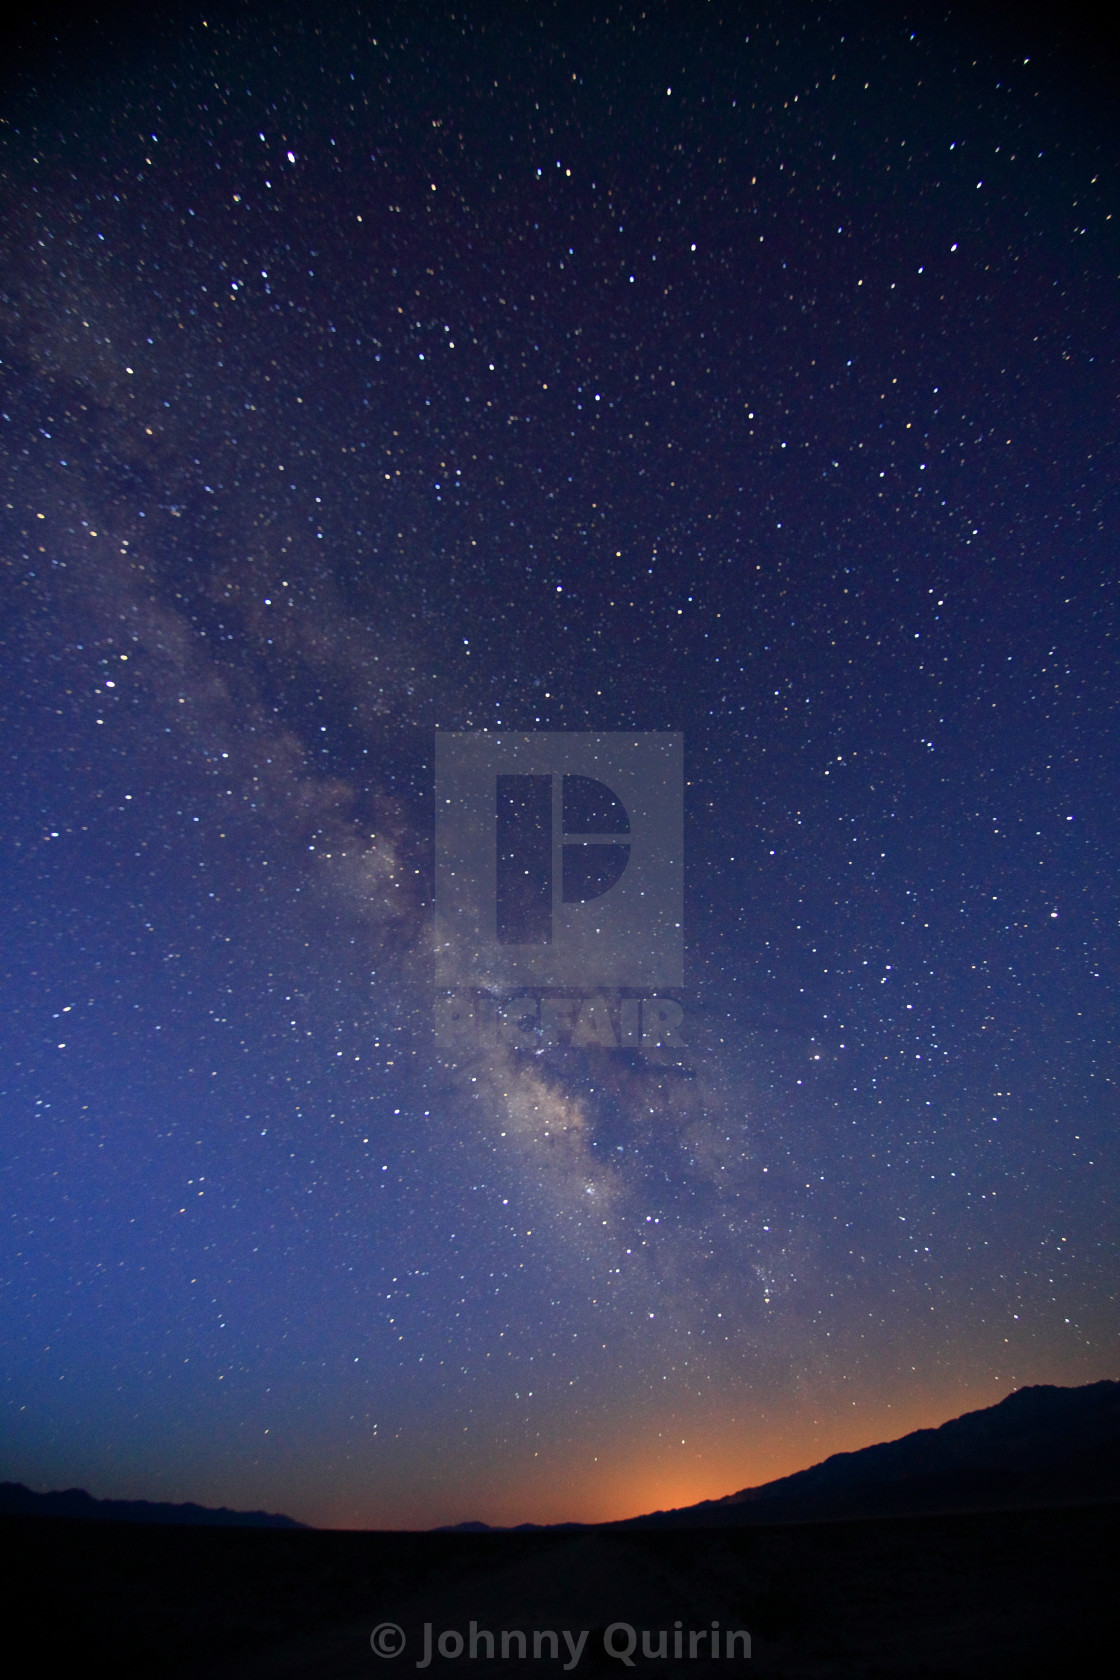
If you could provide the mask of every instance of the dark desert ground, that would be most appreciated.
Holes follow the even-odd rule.
[[[807,1523],[731,1531],[458,1535],[154,1529],[4,1518],[19,1617],[38,1630],[39,1651],[57,1673],[99,1664],[121,1676],[312,1677],[323,1680],[414,1669],[414,1651],[382,1666],[370,1653],[369,1632],[386,1610],[418,1638],[423,1621],[466,1632],[471,1614],[482,1627],[566,1626],[592,1629],[578,1673],[624,1672],[621,1662],[603,1657],[594,1633],[611,1618],[642,1627],[703,1626],[714,1616],[752,1631],[751,1673],[757,1676],[990,1680],[1104,1673],[1112,1647],[1120,1514],[1113,1504],[1078,1508]],[[727,1662],[640,1662],[637,1671],[670,1675],[725,1673]],[[482,1675],[519,1672],[526,1663],[463,1659],[431,1667]]]

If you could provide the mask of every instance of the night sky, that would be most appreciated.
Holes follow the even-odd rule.
[[[719,1495],[998,1400],[1017,1385],[1117,1377],[1117,1008],[1117,129],[1099,44],[1009,8],[484,4],[108,12],[25,26],[6,56],[0,129],[3,642],[2,1475],[36,1487],[272,1509],[324,1526],[608,1519]],[[433,1032],[434,737],[440,731],[683,733],[686,1054],[667,1064],[609,1048],[440,1050]]]

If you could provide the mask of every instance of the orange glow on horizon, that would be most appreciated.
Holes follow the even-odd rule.
[[[779,1419],[743,1420],[741,1401],[734,1415],[717,1421],[708,1410],[702,1425],[678,1424],[655,1433],[623,1425],[594,1447],[526,1462],[512,1456],[500,1468],[473,1475],[463,1465],[416,1498],[406,1496],[403,1489],[351,1493],[344,1499],[316,1502],[305,1518],[317,1527],[425,1530],[477,1519],[499,1529],[528,1522],[543,1526],[565,1522],[604,1523],[714,1500],[807,1469],[835,1453],[856,1450],[924,1428],[935,1428],[949,1419],[1000,1400],[1015,1385],[1003,1383],[982,1394],[955,1385],[939,1394],[911,1394],[850,1405],[845,1413],[831,1412],[807,1399]]]

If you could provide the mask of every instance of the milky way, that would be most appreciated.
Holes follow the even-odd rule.
[[[1116,1375],[1116,229],[1116,127],[1086,45],[997,12],[951,17],[919,9],[431,7],[216,12],[27,32],[10,58],[1,131],[6,924],[3,1029],[5,1474],[34,1486],[282,1509],[309,1522],[394,1525],[612,1517],[723,1493],[1037,1383]],[[435,732],[682,732],[685,746],[685,1052],[659,1059],[592,1044],[535,1052],[490,1036],[453,1051],[432,1033]]]

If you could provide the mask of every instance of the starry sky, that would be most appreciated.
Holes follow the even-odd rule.
[[[3,561],[2,1474],[35,1486],[271,1509],[342,1527],[607,1519],[721,1494],[997,1400],[1017,1385],[1117,1377],[1117,182],[1106,42],[1026,8],[687,4],[456,4],[41,12],[10,40],[0,102],[0,552]],[[595,1046],[539,1055],[496,1044],[453,1057],[433,1040],[434,747],[437,731],[683,733],[686,1056],[669,1065]]]

